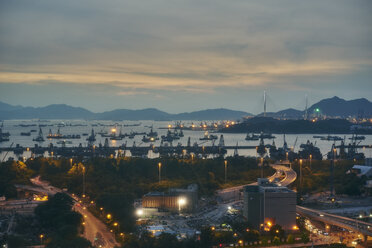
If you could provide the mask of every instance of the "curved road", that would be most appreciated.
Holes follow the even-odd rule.
[[[296,172],[289,167],[291,165],[288,163],[280,163],[282,164],[276,163],[278,164],[271,164],[270,166],[274,168],[276,171],[272,176],[268,177],[269,181],[273,182],[280,179],[283,175],[284,173],[284,179],[278,182],[275,182],[280,186],[287,186],[292,183],[296,180],[297,176]],[[244,187],[250,185],[257,185],[257,182],[254,183],[236,186],[220,190],[217,191],[217,194],[224,202],[240,200],[241,196],[241,192]]]
[[[75,196],[70,196],[74,199],[75,205],[74,203],[73,209],[81,214],[84,218],[85,225],[84,232],[84,237],[90,241],[95,247],[112,248],[119,245],[115,240],[114,235],[108,229],[106,225],[97,218],[91,214],[91,213],[78,203],[79,199]],[[50,186],[48,182],[42,181],[41,182],[40,177],[38,177],[31,179],[32,183],[42,188],[44,192],[50,195],[53,195],[57,193],[62,191],[61,189],[51,186]]]

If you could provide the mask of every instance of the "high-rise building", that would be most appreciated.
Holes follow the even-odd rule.
[[[244,187],[244,200],[243,215],[252,226],[257,229],[270,229],[270,227],[276,224],[282,226],[282,228],[287,230],[292,229],[296,229],[296,192],[284,187],[271,183],[266,179],[258,179],[258,185],[252,185]]]

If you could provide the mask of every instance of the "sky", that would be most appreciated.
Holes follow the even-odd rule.
[[[276,111],[287,108],[305,109],[305,94],[310,105],[324,98],[338,96],[345,99],[366,98],[372,101],[372,0],[314,0],[310,1],[284,0],[107,0],[14,0],[10,1],[0,0],[0,101],[15,105],[38,106],[61,103],[82,107],[98,112],[120,108],[134,109],[155,108],[172,113],[176,113],[221,107],[256,113],[263,112],[263,90],[268,94],[267,111]]]

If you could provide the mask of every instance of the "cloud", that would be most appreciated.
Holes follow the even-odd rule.
[[[304,91],[315,94],[322,94],[315,89],[323,85],[338,85],[339,91],[349,89],[350,80],[364,92],[372,90],[372,86],[365,83],[371,75],[372,57],[371,1],[353,1],[341,0],[336,2],[319,0],[312,1],[278,0],[264,1],[226,0],[186,1],[154,0],[145,2],[132,0],[114,1],[83,0],[79,1],[17,0],[0,2],[0,83],[41,84],[48,82],[57,82],[53,87],[60,84],[84,87],[89,93],[95,85],[103,91],[113,91],[119,97],[158,96],[159,104],[166,99],[177,99],[176,94],[181,99],[186,94],[201,97],[209,94],[208,101],[218,105],[220,100],[212,98],[235,91],[260,91],[264,89],[280,92],[284,90],[293,92]],[[205,98],[198,100],[198,104],[205,102]],[[99,85],[107,85],[102,90]],[[287,104],[282,100],[281,105]]]

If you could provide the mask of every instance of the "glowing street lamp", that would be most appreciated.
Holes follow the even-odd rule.
[[[136,215],[140,217],[143,216],[143,212],[144,214],[143,209],[137,209],[136,211]]]
[[[107,214],[106,217],[108,220],[112,219],[112,215],[111,214]]]
[[[300,164],[300,187],[302,187],[302,164],[303,160],[301,159],[299,160]]]
[[[180,198],[178,199],[179,211],[181,211],[181,207],[186,204],[186,199],[184,198]]]
[[[161,181],[161,167],[162,165],[160,161],[158,164],[158,168],[159,180],[159,185]]]
[[[225,169],[225,185],[227,181],[227,160],[224,161]]]
[[[40,240],[40,244],[42,245],[43,237],[44,239],[44,234],[40,234],[39,236]]]

